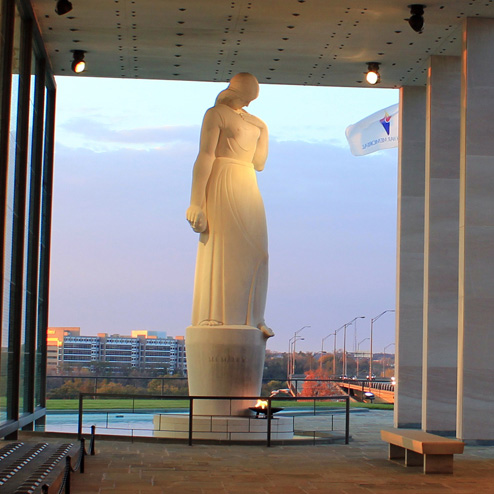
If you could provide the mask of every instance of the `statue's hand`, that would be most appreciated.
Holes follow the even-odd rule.
[[[207,227],[207,221],[206,216],[204,212],[200,207],[192,205],[187,209],[186,216],[187,220],[194,231],[198,233],[201,233],[205,231]]]
[[[254,125],[260,129],[261,131],[265,129],[266,129],[266,124],[259,118],[247,112],[242,115],[242,116],[244,120]]]

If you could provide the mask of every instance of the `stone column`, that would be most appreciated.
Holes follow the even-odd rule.
[[[459,295],[458,411],[457,434],[459,438],[467,440],[494,440],[494,346],[494,117],[494,19],[482,18],[469,18],[464,21],[461,100],[460,209]]]
[[[425,182],[424,305],[423,389],[422,402],[422,429],[454,436],[456,432],[456,382],[458,326],[458,275],[460,132],[461,57],[432,56],[430,60],[427,86]]]
[[[425,109],[426,91],[425,87],[403,87],[400,91],[400,129],[398,191],[397,260],[396,340],[396,365],[397,387],[395,391],[395,426],[421,428],[421,422],[423,317],[424,220],[425,140]]]

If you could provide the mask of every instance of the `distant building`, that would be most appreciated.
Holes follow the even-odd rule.
[[[186,373],[186,361],[185,342],[183,337],[168,337],[165,332],[159,332],[143,330],[132,331],[131,336],[127,336],[115,334],[100,333],[96,336],[81,336],[79,332],[63,331],[69,328],[49,328],[57,338],[63,337],[61,345],[59,339],[52,341],[52,361],[60,363],[79,364],[89,367],[99,362],[116,365],[127,365],[135,369],[148,370],[161,370],[170,374],[179,372]]]
[[[47,330],[47,366],[52,369],[59,366],[61,360],[63,344],[65,336],[80,336],[80,327],[49,327]]]
[[[139,330],[132,330],[131,332],[131,336],[133,337],[137,337],[142,336],[149,339],[154,338],[167,338],[167,333],[164,331],[159,331]]]

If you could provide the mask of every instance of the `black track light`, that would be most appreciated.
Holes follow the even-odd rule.
[[[380,75],[379,70],[380,64],[377,62],[370,62],[366,65],[368,65],[368,71],[366,74],[366,80],[369,84],[374,85],[380,83]]]
[[[72,71],[77,74],[78,74],[84,71],[86,66],[86,63],[84,59],[85,55],[85,51],[79,50],[74,50],[73,53],[73,60],[71,66]]]
[[[56,5],[55,12],[59,15],[64,15],[71,11],[73,7],[72,8],[72,3],[68,0],[58,0]]]
[[[421,33],[423,28],[424,23],[424,19],[423,17],[425,5],[421,4],[413,4],[409,5],[411,17],[407,19],[410,26],[415,32]]]

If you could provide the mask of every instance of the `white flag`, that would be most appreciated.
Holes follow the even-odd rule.
[[[348,126],[345,132],[352,154],[356,156],[366,155],[379,150],[398,147],[398,134],[399,120],[398,116],[399,106],[400,105],[396,104],[379,111],[352,125]]]

